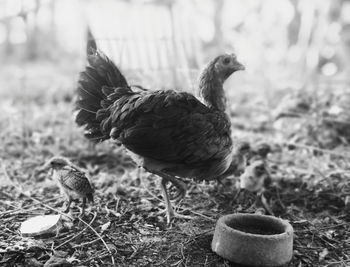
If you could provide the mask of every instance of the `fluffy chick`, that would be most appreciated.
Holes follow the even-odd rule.
[[[265,209],[268,213],[274,215],[264,195],[265,190],[271,183],[271,177],[269,172],[266,166],[266,162],[262,159],[258,158],[254,158],[250,160],[250,164],[248,165],[243,173],[240,177],[240,188],[257,194],[256,200],[253,206],[257,205],[258,201],[262,201],[261,202]]]
[[[93,189],[91,185],[84,172],[77,169],[68,159],[61,157],[53,157],[45,164],[44,169],[53,169],[53,178],[57,183],[61,191],[66,197],[67,201],[66,206],[64,213],[69,211],[72,200],[83,198],[83,202],[81,214],[84,215],[86,200],[93,203]]]

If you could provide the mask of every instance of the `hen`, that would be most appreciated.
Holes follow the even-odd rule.
[[[77,91],[78,95],[76,123],[85,127],[85,135],[89,140],[102,141],[110,138],[123,145],[137,164],[149,172],[157,175],[162,178],[161,186],[166,208],[168,224],[177,215],[172,208],[166,186],[169,181],[180,190],[183,197],[185,193],[185,186],[179,178],[183,177],[201,180],[214,178],[225,172],[229,167],[232,161],[232,151],[233,143],[231,139],[230,121],[225,112],[226,101],[223,84],[228,77],[236,71],[245,69],[243,65],[238,62],[234,54],[226,54],[217,57],[209,63],[200,76],[199,89],[202,101],[188,93],[171,90],[159,90],[155,91],[143,90],[133,91],[120,71],[102,52],[92,47],[88,54],[88,66],[80,75]]]

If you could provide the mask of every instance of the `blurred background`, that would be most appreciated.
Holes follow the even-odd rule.
[[[98,1],[60,0],[0,0],[0,57],[1,61],[0,86],[2,128],[18,131],[18,121],[32,129],[33,123],[48,114],[61,118],[67,116],[67,107],[73,108],[74,89],[79,73],[85,65],[85,50],[88,28],[93,33],[98,45],[123,71],[131,83],[154,89],[165,88],[174,88],[195,93],[199,72],[210,59],[224,52],[235,52],[246,67],[246,71],[231,76],[226,86],[232,104],[229,111],[238,129],[254,132],[265,130],[277,131],[277,136],[282,133],[282,138],[296,141],[300,140],[320,146],[333,148],[340,144],[348,143],[350,114],[346,109],[350,101],[349,91],[350,77],[350,1],[344,0],[264,0],[163,0],[110,0]],[[282,117],[294,120],[284,123]]]

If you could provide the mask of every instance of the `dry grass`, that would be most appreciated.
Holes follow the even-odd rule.
[[[76,68],[57,69],[51,65],[38,64],[25,67],[25,72],[21,69],[16,80],[9,76],[2,79],[8,81],[6,89],[1,91],[0,106],[0,157],[9,175],[11,181],[1,172],[0,177],[0,266],[42,266],[54,254],[56,260],[81,266],[108,266],[112,262],[110,252],[117,266],[238,266],[223,260],[211,251],[210,244],[216,220],[222,215],[235,212],[252,212],[249,208],[252,202],[251,195],[243,196],[236,202],[232,201],[236,191],[234,186],[224,189],[214,183],[202,184],[187,181],[190,190],[187,197],[178,205],[178,211],[193,217],[191,221],[176,221],[170,229],[166,227],[164,217],[160,212],[163,208],[157,178],[142,172],[139,180],[133,163],[122,151],[108,143],[93,146],[84,139],[81,131],[73,122],[73,90]],[[271,142],[274,149],[270,159],[270,167],[275,182],[267,193],[276,216],[290,220],[295,230],[294,255],[292,262],[288,266],[350,266],[350,260],[349,171],[349,159],[305,147],[288,146],[275,142],[275,136],[267,122],[261,122],[261,117],[247,116],[247,109],[256,98],[245,102],[236,99],[235,126],[240,128],[234,132],[253,142],[259,139]],[[63,200],[48,174],[35,175],[35,169],[51,156],[60,154],[66,156],[87,170],[96,190],[95,204],[85,220],[95,231],[76,220],[65,223],[57,237],[48,236],[40,239],[22,238],[18,230],[21,222],[34,215],[56,213],[42,204],[46,204],[55,210],[60,208]],[[77,216],[78,210],[75,206],[72,216]]]

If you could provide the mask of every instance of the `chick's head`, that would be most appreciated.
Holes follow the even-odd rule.
[[[245,189],[251,192],[260,192],[264,191],[265,187],[269,184],[271,180],[270,175],[267,169],[266,164],[263,160],[257,160],[252,162],[249,166],[247,166],[244,172],[240,177],[240,187],[241,189]]]
[[[71,165],[71,163],[68,159],[61,157],[54,157],[50,159],[45,165],[46,168],[59,169],[63,168],[63,167]]]

